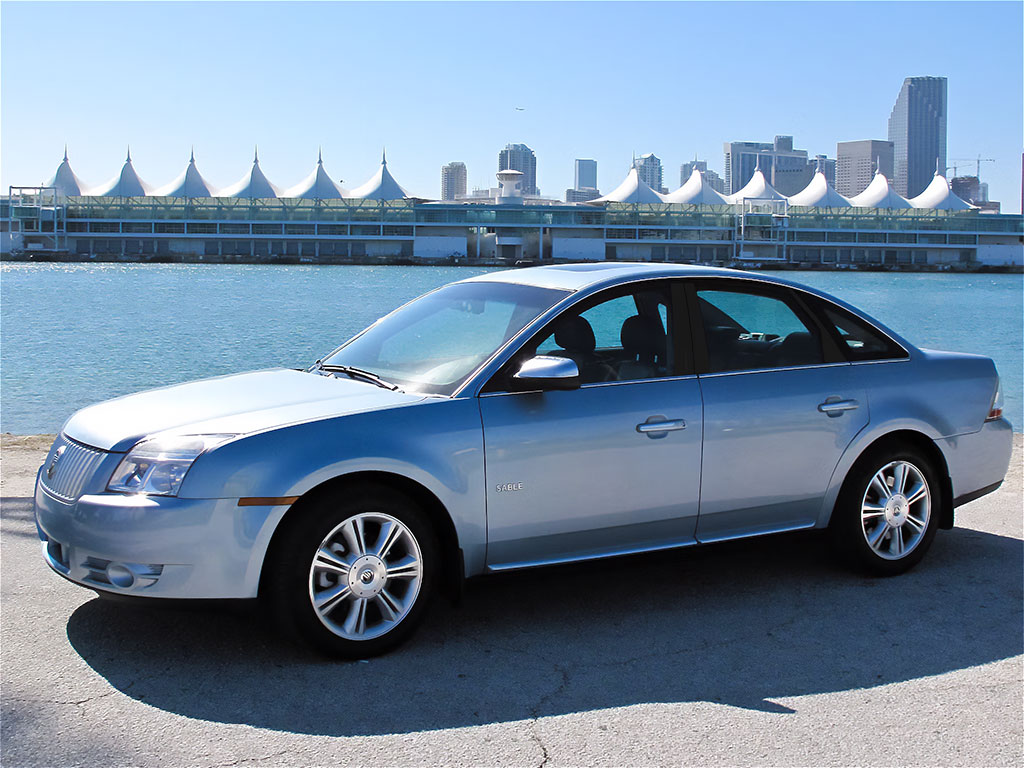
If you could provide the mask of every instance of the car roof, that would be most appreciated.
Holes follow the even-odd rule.
[[[642,279],[654,279],[664,277],[742,277],[769,282],[787,282],[745,271],[705,266],[677,264],[658,264],[635,262],[594,262],[586,263],[547,265],[485,273],[460,282],[502,282],[573,291]]]

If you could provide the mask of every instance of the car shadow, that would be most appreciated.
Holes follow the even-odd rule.
[[[136,607],[95,599],[80,606],[67,621],[68,640],[83,659],[118,690],[152,706],[193,718],[310,734],[333,735],[391,734],[502,722],[652,702],[706,701],[779,713],[795,711],[774,699],[875,686],[949,672],[1015,656],[1023,647],[1021,576],[1024,554],[1021,540],[964,529],[941,532],[926,560],[908,575],[887,579],[862,578],[835,567],[819,534],[807,533],[489,577],[469,583],[461,608],[438,601],[424,626],[408,644],[390,655],[357,663],[326,660],[278,638],[259,613]]]

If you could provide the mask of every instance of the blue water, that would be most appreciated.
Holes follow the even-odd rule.
[[[487,270],[439,267],[351,266],[5,264],[0,269],[0,430],[21,434],[56,432],[69,414],[86,405],[138,390],[202,377],[278,365],[304,367],[394,307],[441,284]],[[1022,278],[1018,275],[981,275],[808,272],[785,275],[822,289],[866,310],[919,346],[981,353],[995,358],[1003,379],[1007,414],[1018,430],[1024,423],[1022,392]]]

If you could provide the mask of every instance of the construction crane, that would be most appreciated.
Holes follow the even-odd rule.
[[[955,163],[958,162],[971,162],[976,163],[976,177],[980,179],[980,167],[982,162],[996,162],[996,159],[987,158],[983,158],[979,155],[975,158],[952,158],[951,161]],[[954,171],[954,177],[957,173],[957,167],[954,163],[952,167]]]

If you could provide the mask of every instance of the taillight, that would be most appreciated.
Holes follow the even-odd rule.
[[[986,420],[989,421],[1000,419],[1002,417],[1004,404],[1001,383],[1001,381],[997,380],[997,385],[988,416]]]

